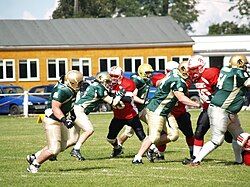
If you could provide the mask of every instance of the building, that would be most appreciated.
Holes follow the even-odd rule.
[[[193,47],[194,54],[199,54],[205,57],[207,67],[215,67],[215,66],[220,68],[224,66],[228,65],[230,57],[233,55],[238,54],[243,54],[247,56],[249,63],[250,61],[250,35],[225,35],[221,36],[192,36],[192,39],[196,42],[194,43]]]
[[[152,65],[155,70],[165,70],[165,64],[171,60],[179,61],[186,60],[193,54],[193,41],[177,23],[171,17],[128,17],[124,18],[86,18],[43,20],[0,20],[0,84],[12,84],[19,85],[27,89],[36,85],[56,83],[59,77],[69,70],[74,69],[81,71],[86,76],[92,76],[101,71],[108,71],[111,66],[118,65],[128,72],[136,72],[139,65],[143,63],[148,63]]]

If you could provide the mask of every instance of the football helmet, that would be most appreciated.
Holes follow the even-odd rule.
[[[138,71],[137,71],[139,76],[144,79],[149,79],[152,75],[153,71],[154,71],[151,65],[149,64],[142,64],[138,67]]]
[[[76,91],[78,91],[80,88],[80,86],[83,81],[83,74],[80,72],[76,70],[71,70],[67,72],[64,78],[64,84],[65,84],[69,87]]]
[[[96,77],[95,77],[97,81],[103,85],[106,89],[109,89],[110,87],[111,81],[111,77],[108,72],[101,72],[97,73]]]
[[[166,63],[166,73],[165,71],[166,74],[173,70],[174,69],[178,68],[179,64],[178,62],[174,61],[170,61]]]
[[[229,67],[238,68],[246,69],[248,67],[246,66],[248,63],[247,59],[245,55],[235,55],[231,57],[229,61]]]
[[[193,57],[192,55],[188,62],[189,72],[190,77],[192,80],[196,80],[200,77],[203,72],[205,68],[205,63],[204,58],[200,55],[194,55]]]
[[[188,61],[184,61],[180,63],[178,67],[179,73],[180,76],[184,79],[188,79],[189,75]]]
[[[242,150],[250,151],[250,134],[245,132],[243,134],[242,132],[239,136],[238,134],[237,141],[238,145],[239,145],[244,149]]]
[[[116,84],[122,79],[123,75],[123,71],[121,67],[117,66],[112,66],[110,70],[109,71],[109,75],[111,76],[112,84]]]

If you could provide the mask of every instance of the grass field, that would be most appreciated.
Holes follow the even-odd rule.
[[[125,143],[124,155],[121,158],[109,159],[112,148],[106,140],[106,136],[108,131],[108,127],[112,114],[103,114],[95,115],[91,114],[90,116],[95,128],[95,134],[85,143],[81,151],[87,160],[81,162],[72,158],[69,153],[71,149],[66,150],[58,156],[58,161],[54,162],[47,161],[42,166],[37,174],[31,174],[26,171],[28,165],[25,159],[27,154],[33,153],[45,145],[45,135],[41,124],[36,124],[36,117],[32,117],[26,118],[20,117],[0,116],[0,187],[11,186],[130,186],[229,186],[249,186],[250,172],[250,167],[246,166],[238,166],[232,165],[234,158],[230,144],[225,143],[206,158],[201,166],[195,168],[181,164],[182,159],[188,156],[188,149],[185,143],[184,136],[181,134],[178,141],[170,144],[165,155],[166,161],[151,163],[143,157],[144,165],[132,165],[131,161],[140,147],[140,143],[135,135]],[[250,111],[244,111],[239,114],[242,125],[246,131],[250,132]],[[198,111],[191,111],[192,118],[193,122],[197,119]],[[207,133],[206,140],[210,137],[210,132]]]

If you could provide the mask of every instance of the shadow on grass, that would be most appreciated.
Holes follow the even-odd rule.
[[[58,170],[64,172],[77,171],[86,171],[95,170],[99,170],[110,169],[114,167],[108,167],[98,166],[96,167],[81,167],[69,169],[60,169]]]

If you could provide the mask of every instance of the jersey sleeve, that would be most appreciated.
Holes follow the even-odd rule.
[[[240,87],[244,85],[245,81],[249,78],[249,74],[247,72],[240,70],[238,70],[236,76],[237,74],[237,87]]]
[[[57,91],[53,93],[52,98],[52,100],[55,100],[61,103],[62,103],[68,99],[70,97],[68,93],[65,89],[58,89]]]
[[[171,84],[171,86],[172,91],[179,91],[185,93],[186,93],[187,89],[186,84],[184,83],[180,80],[176,81]]]

